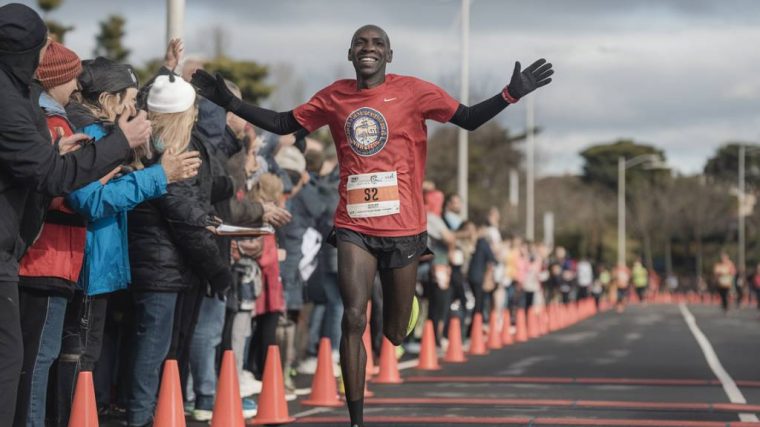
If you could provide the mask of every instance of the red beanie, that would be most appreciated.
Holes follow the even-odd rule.
[[[73,52],[58,42],[52,41],[49,46],[37,69],[37,78],[46,90],[50,89],[68,82],[78,77],[82,70],[81,59]]]

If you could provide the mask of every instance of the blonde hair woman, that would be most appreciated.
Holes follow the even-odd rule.
[[[142,426],[150,423],[153,416],[161,366],[165,358],[176,358],[187,353],[196,320],[186,318],[200,302],[205,294],[221,295],[232,282],[229,260],[221,252],[214,235],[206,227],[213,223],[212,192],[215,182],[211,169],[211,159],[202,135],[195,128],[197,113],[195,89],[179,76],[167,74],[156,77],[150,87],[147,98],[147,106],[152,127],[151,151],[138,160],[148,168],[167,155],[197,150],[202,162],[197,176],[189,180],[169,185],[165,196],[139,205],[129,216],[129,240],[132,283],[130,287],[135,304],[134,357],[127,415],[129,426]],[[211,349],[214,343],[203,342]],[[200,382],[199,375],[194,375],[196,383]],[[207,394],[196,391],[196,396]]]

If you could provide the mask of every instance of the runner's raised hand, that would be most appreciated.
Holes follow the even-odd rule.
[[[222,75],[218,72],[214,76],[203,70],[198,70],[192,75],[191,84],[197,88],[200,95],[229,111],[234,111],[241,105],[241,100],[234,95],[228,88]]]
[[[550,77],[554,72],[552,68],[552,64],[547,62],[545,58],[541,58],[525,69],[521,71],[521,65],[519,61],[515,63],[515,67],[509,84],[504,90],[502,94],[507,101],[511,103],[515,103],[521,98],[540,87],[547,85],[553,80]]]

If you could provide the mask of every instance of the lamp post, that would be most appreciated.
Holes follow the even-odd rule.
[[[167,42],[173,38],[183,38],[183,33],[185,9],[185,0],[167,0]]]
[[[618,198],[617,202],[618,214],[618,255],[617,264],[620,266],[626,265],[626,202],[625,198],[626,184],[625,175],[626,177],[626,170],[641,165],[646,165],[646,169],[669,169],[657,154],[644,154],[627,160],[622,155],[618,159]]]
[[[462,0],[461,5],[461,41],[462,45],[461,50],[461,73],[460,102],[467,104],[469,96],[469,37],[470,15],[470,0]],[[458,193],[462,200],[462,211],[463,217],[468,218],[469,197],[468,190],[468,132],[464,129],[460,128],[458,132]]]
[[[534,133],[535,119],[535,93],[534,96],[528,97],[526,109],[526,125],[527,129],[526,152],[526,239],[530,241],[535,241],[535,137]]]

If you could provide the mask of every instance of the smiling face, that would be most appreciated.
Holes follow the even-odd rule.
[[[351,45],[348,51],[348,60],[353,63],[357,76],[357,80],[379,83],[384,82],[386,64],[392,62],[393,51],[390,47],[389,39],[385,31],[378,27],[373,25],[367,25],[358,29],[352,38]]]

